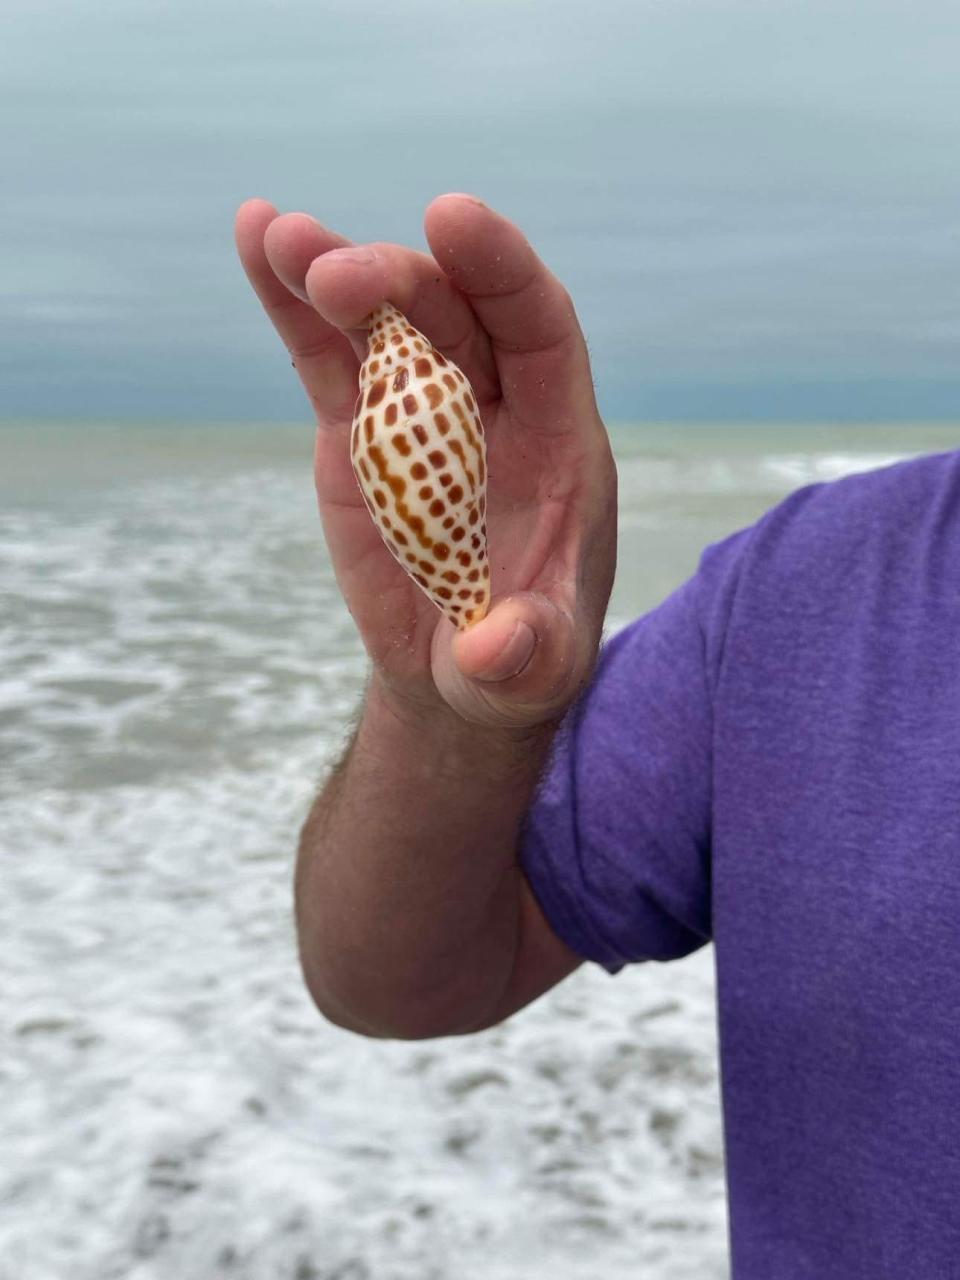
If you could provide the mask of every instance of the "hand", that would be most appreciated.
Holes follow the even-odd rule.
[[[595,659],[616,563],[616,474],[605,430],[596,406],[586,346],[570,298],[514,225],[469,195],[446,195],[432,201],[424,223],[433,257],[384,242],[356,248],[303,213],[281,215],[264,200],[248,200],[237,214],[237,245],[247,276],[288,349],[318,418],[314,474],[323,526],[340,588],[373,662],[379,690],[401,710],[436,708],[439,698],[467,721],[494,727],[525,728],[556,720],[587,679]],[[459,633],[392,559],[364,504],[351,467],[349,441],[361,359],[367,350],[363,319],[384,299],[393,302],[443,353],[459,365],[474,387],[486,434],[489,478],[487,519],[493,600],[488,617]]]

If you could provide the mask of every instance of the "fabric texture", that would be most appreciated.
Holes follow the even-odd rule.
[[[752,526],[707,549],[694,576],[659,607],[621,632],[604,649],[593,683],[565,721],[524,830],[524,871],[554,928],[577,952],[614,973],[630,962],[678,958],[712,940],[715,950],[733,1280],[956,1280],[960,1275],[960,453],[951,451],[799,490]]]

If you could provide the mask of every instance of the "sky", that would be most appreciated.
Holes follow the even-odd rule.
[[[0,417],[291,420],[309,416],[305,400],[235,261],[231,225],[235,206],[250,194],[310,212],[353,238],[388,239],[423,247],[422,212],[434,194],[471,190],[518,222],[573,295],[590,347],[601,408],[610,420],[960,420],[960,7],[954,0],[462,0],[364,4],[342,0],[0,0]]]

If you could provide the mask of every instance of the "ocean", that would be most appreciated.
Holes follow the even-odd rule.
[[[341,748],[364,683],[365,661],[325,555],[312,497],[309,426],[22,424],[0,425],[0,1091],[0,1280],[525,1280],[547,1274],[558,1280],[721,1280],[728,1272],[711,951],[610,977],[589,965],[503,1026],[472,1037],[413,1043],[369,1041],[328,1025],[314,1012],[298,976],[291,913],[291,871],[297,831],[316,785]],[[611,631],[655,604],[693,570],[703,546],[748,523],[797,487],[958,444],[955,426],[619,427],[613,433],[621,480],[621,557],[607,625]]]

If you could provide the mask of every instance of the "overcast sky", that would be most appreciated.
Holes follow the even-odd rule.
[[[960,8],[956,0],[592,0],[408,0],[390,5],[333,0],[0,0],[0,416],[293,419],[307,412],[287,362],[253,303],[233,257],[231,223],[234,206],[251,193],[313,212],[350,235],[422,243],[421,212],[434,193],[471,189],[518,221],[574,294],[590,343],[602,405],[610,418],[823,419],[960,418]]]

